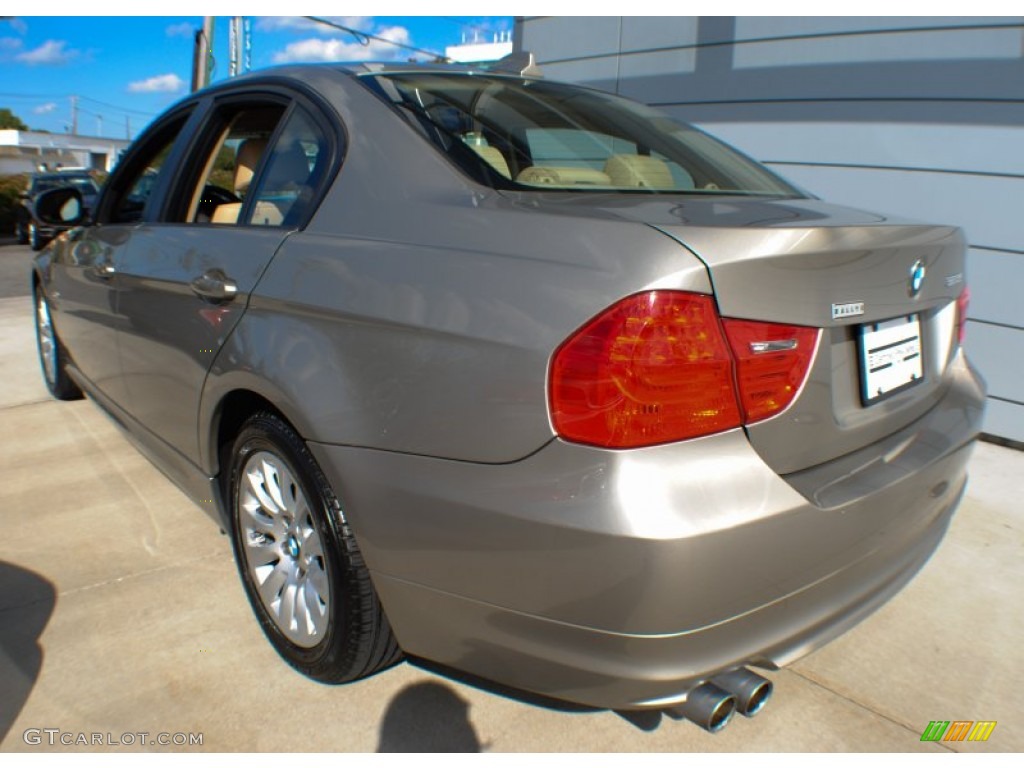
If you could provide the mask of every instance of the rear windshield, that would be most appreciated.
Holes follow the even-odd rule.
[[[653,109],[619,97],[571,85],[495,75],[417,72],[361,75],[363,82],[388,102],[399,108],[430,140],[473,177],[496,188],[663,193],[795,196],[803,195],[767,169],[697,129],[678,122]]]

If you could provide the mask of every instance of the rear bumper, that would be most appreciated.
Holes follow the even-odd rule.
[[[935,408],[899,433],[842,459],[782,479],[763,463],[740,430],[699,440],[637,451],[602,451],[554,441],[533,456],[509,465],[481,465],[312,443],[311,448],[337,488],[400,644],[407,652],[525,690],[595,706],[624,709],[663,706],[685,698],[686,691],[718,671],[745,663],[770,668],[786,665],[846,631],[890,598],[918,571],[938,545],[962,494],[972,443],[980,428],[984,392],[961,355],[953,364],[949,390]]]

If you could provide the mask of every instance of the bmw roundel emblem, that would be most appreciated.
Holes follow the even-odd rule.
[[[915,297],[919,294],[925,278],[926,270],[924,262],[919,259],[912,266],[910,270],[909,288],[910,296]]]

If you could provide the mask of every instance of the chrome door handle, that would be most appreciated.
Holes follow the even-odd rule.
[[[221,269],[210,269],[190,282],[191,291],[204,300],[214,303],[220,303],[230,301],[237,295],[238,290],[236,282],[230,278]]]

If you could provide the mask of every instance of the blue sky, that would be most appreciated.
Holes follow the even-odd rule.
[[[8,107],[32,128],[64,133],[71,120],[71,96],[79,96],[79,133],[124,138],[129,120],[132,138],[156,115],[189,91],[193,32],[202,25],[202,17],[145,17],[5,17],[0,20],[0,107]],[[426,56],[373,40],[365,47],[346,32],[315,24],[300,17],[251,17],[253,70],[291,61],[407,60],[411,55],[425,61]],[[355,16],[351,17],[326,17],[338,23],[417,48],[443,53],[445,48],[477,35],[489,42],[495,32],[512,30],[512,17]],[[229,17],[217,17],[214,53],[216,58],[215,81],[228,76]]]

